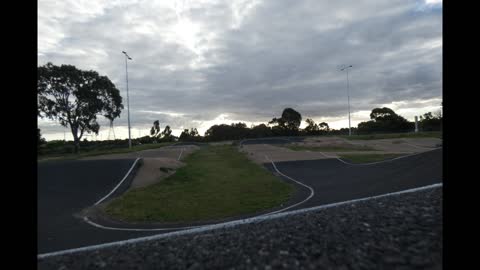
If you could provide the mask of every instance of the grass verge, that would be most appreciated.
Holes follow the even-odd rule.
[[[83,152],[80,148],[80,153],[76,154],[53,155],[49,155],[39,156],[36,161],[57,160],[68,160],[77,159],[85,157],[102,155],[115,154],[135,152],[145,150],[158,148],[174,144],[173,142],[164,142],[166,143],[150,144],[139,145],[133,146],[130,150],[128,147],[124,148],[120,148],[101,150],[92,150],[87,152]]]
[[[195,152],[185,159],[187,165],[178,169],[176,173],[156,184],[142,188],[134,189],[111,201],[103,210],[111,217],[127,221],[146,222],[191,222],[218,219],[253,213],[275,207],[287,201],[294,190],[293,186],[274,177],[271,173],[252,162],[243,154],[237,151],[234,147],[227,145],[220,146],[210,146]]]
[[[340,158],[346,161],[353,163],[365,163],[376,162],[395,158],[400,157],[405,155],[403,154],[342,154],[344,155],[339,155]]]

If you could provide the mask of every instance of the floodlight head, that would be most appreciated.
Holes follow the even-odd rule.
[[[128,56],[127,56],[129,60],[132,60],[132,58]]]
[[[126,54],[125,50],[124,52],[123,50],[122,53]]]

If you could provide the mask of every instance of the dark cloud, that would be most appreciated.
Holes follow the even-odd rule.
[[[442,99],[442,4],[427,8],[420,1],[295,1],[291,0],[267,1],[239,1],[177,1],[175,5],[161,2],[115,3],[104,2],[95,8],[87,4],[77,11],[68,10],[68,3],[57,7],[46,1],[39,1],[39,65],[50,61],[56,64],[73,64],[82,69],[94,69],[110,78],[121,91],[125,99],[125,64],[121,50],[127,50],[134,60],[129,63],[129,81],[132,121],[138,126],[148,126],[156,119],[170,123],[173,128],[198,125],[203,121],[213,120],[223,113],[230,118],[251,122],[265,121],[279,115],[284,107],[294,107],[306,117],[338,117],[346,114],[346,74],[339,71],[341,64],[353,64],[353,69],[349,72],[352,112],[370,110],[375,106],[404,101],[411,109],[422,108],[418,100]],[[120,126],[126,125],[126,112],[115,122]],[[46,16],[47,8],[53,9],[52,16]]]

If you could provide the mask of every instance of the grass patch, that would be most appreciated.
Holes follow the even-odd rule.
[[[349,162],[354,163],[367,163],[381,161],[391,159],[398,157],[403,156],[403,154],[343,154],[345,155],[340,155],[340,158]]]
[[[404,138],[438,138],[442,139],[442,132],[438,131],[427,132],[409,133],[401,133],[381,134],[361,135],[343,136],[339,136],[346,139],[353,140],[372,140],[383,139]]]
[[[187,165],[178,169],[176,173],[156,184],[147,187],[131,190],[122,196],[111,201],[104,209],[107,214],[115,218],[128,221],[153,222],[186,222],[203,221],[224,218],[253,213],[280,205],[288,200],[294,190],[293,186],[276,178],[269,172],[251,161],[234,147],[228,145],[204,147],[185,158]]]
[[[166,142],[162,143],[152,144],[147,144],[132,146],[132,149],[129,149],[128,146],[125,148],[120,148],[100,150],[91,150],[87,152],[82,152],[82,149],[80,149],[80,153],[76,154],[50,155],[45,155],[37,157],[37,161],[56,160],[69,160],[76,159],[93,156],[113,154],[117,154],[134,152],[151,149],[154,149],[174,144],[174,142]]]
[[[307,151],[305,150],[312,151],[333,152],[358,151],[375,151],[376,149],[366,146],[333,146],[335,145],[329,146],[313,146],[291,145],[284,145],[284,147],[288,148],[295,151]]]

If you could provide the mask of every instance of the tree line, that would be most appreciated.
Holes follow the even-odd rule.
[[[205,132],[204,136],[200,136],[196,129],[185,129],[178,138],[170,134],[167,136],[159,136],[155,135],[151,138],[144,138],[145,142],[153,142],[152,138],[156,141],[197,141],[210,142],[228,140],[236,140],[252,138],[257,138],[281,136],[301,136],[324,135],[348,135],[348,128],[343,128],[339,130],[331,129],[327,122],[315,123],[314,119],[308,118],[305,121],[307,126],[301,130],[300,127],[302,121],[302,117],[300,113],[291,108],[285,108],[279,118],[275,117],[266,124],[260,124],[249,127],[244,123],[240,122],[238,123],[213,125]],[[389,108],[384,107],[382,108],[374,108],[370,115],[370,120],[359,123],[357,127],[352,127],[352,134],[362,135],[367,134],[382,133],[405,132],[413,132],[415,129],[415,123],[409,121]],[[435,115],[429,112],[420,117],[418,124],[420,131],[437,131],[441,130],[442,115],[440,111]],[[156,120],[152,129],[158,125],[158,120]],[[171,129],[167,125],[165,129]]]
[[[37,97],[38,116],[58,121],[63,126],[69,128],[73,136],[73,152],[77,153],[80,147],[89,147],[92,143],[85,139],[81,141],[83,135],[92,133],[98,134],[100,127],[97,121],[97,116],[103,116],[111,122],[120,117],[123,107],[122,98],[119,91],[107,76],[102,76],[92,70],[88,71],[80,70],[71,65],[57,66],[49,63],[37,69]],[[150,135],[131,140],[135,144],[156,143],[161,142],[186,141],[205,142],[253,138],[283,136],[338,135],[348,134],[348,128],[343,128],[339,130],[331,129],[327,122],[316,123],[310,117],[305,120],[307,126],[303,129],[299,129],[303,118],[299,112],[291,108],[285,108],[280,117],[275,117],[267,123],[249,127],[244,123],[222,124],[211,126],[202,137],[195,128],[184,129],[178,137],[174,136],[168,124],[162,131],[158,120],[154,122],[150,130]],[[352,128],[352,134],[365,134],[387,132],[408,132],[414,130],[414,123],[407,120],[389,108],[374,108],[371,113],[369,121],[359,123],[357,128]],[[433,114],[429,112],[420,117],[419,126],[421,131],[427,131],[442,130],[442,113]],[[38,143],[39,147],[46,144],[38,128]],[[126,140],[115,140],[110,144],[120,145]]]

